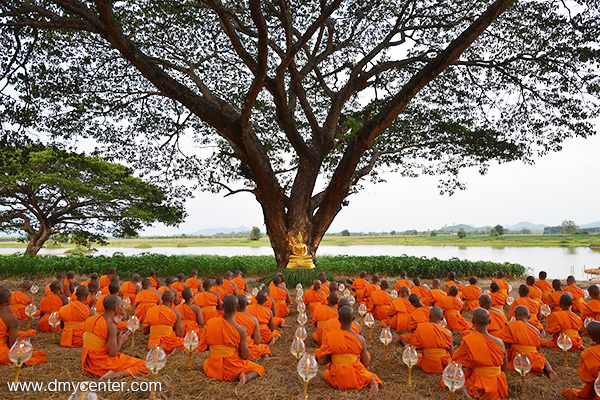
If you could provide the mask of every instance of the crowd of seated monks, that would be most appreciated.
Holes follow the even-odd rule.
[[[584,385],[582,389],[564,389],[562,395],[568,399],[595,399],[594,385],[600,365],[600,288],[593,284],[584,291],[576,285],[574,277],[568,277],[565,286],[560,280],[546,281],[546,272],[540,272],[539,279],[529,276],[514,292],[500,270],[487,288],[479,287],[476,277],[470,277],[465,285],[450,271],[444,284],[438,279],[432,279],[430,288],[417,277],[410,279],[403,271],[395,283],[361,272],[357,278],[346,282],[352,291],[351,298],[342,295],[338,282],[329,282],[323,272],[305,292],[301,300],[315,329],[312,338],[319,347],[314,353],[319,364],[327,366],[322,376],[332,387],[342,390],[367,388],[376,393],[384,383],[370,368],[371,357],[360,325],[354,321],[354,303],[361,305],[383,326],[388,326],[398,333],[398,346],[410,345],[419,350],[418,366],[426,373],[441,374],[451,361],[459,362],[465,370],[464,395],[474,398],[508,399],[508,388],[505,371],[514,369],[513,361],[517,354],[526,354],[531,363],[531,373],[554,379],[558,376],[539,348],[559,349],[559,337],[567,335],[572,343],[571,351],[582,351],[578,374]],[[76,283],[74,271],[58,274],[56,279],[46,285],[36,313],[32,316],[25,311],[28,305],[34,303],[31,281],[24,281],[13,291],[0,285],[0,365],[10,365],[8,353],[15,341],[36,336],[36,330],[18,331],[19,320],[38,317],[37,332],[61,331],[60,346],[81,348],[82,372],[86,375],[105,379],[148,373],[144,360],[124,354],[121,349],[132,333],[126,328],[129,314],[138,317],[140,328],[148,337],[148,348],[159,344],[168,355],[183,349],[185,335],[192,331],[200,338],[197,351],[209,353],[202,369],[207,377],[225,381],[237,381],[240,386],[266,373],[265,367],[255,361],[274,359],[270,346],[280,338],[293,302],[282,273],[252,294],[240,271],[229,272],[214,279],[200,279],[195,269],[188,278],[183,274],[166,278],[163,286],[153,270],[144,278],[135,273],[129,281],[123,282],[112,267],[105,275],[91,274],[88,280]],[[47,355],[41,350],[36,350],[25,366],[44,363]],[[588,335],[595,345],[584,350],[582,335]],[[56,312],[61,323],[56,328],[50,319]],[[461,341],[457,348],[453,345],[453,333]]]

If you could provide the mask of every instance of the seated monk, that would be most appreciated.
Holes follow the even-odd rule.
[[[562,288],[561,281],[556,279],[552,281],[553,292],[548,295],[547,303],[551,308],[552,313],[556,311],[561,311],[562,309],[560,305],[560,297],[566,293]]]
[[[118,285],[119,289],[119,293],[120,291],[120,285],[121,287],[120,277],[117,275],[112,275],[114,276],[110,277],[110,281],[109,285],[101,289],[101,295],[107,296],[107,295],[111,294],[109,290],[110,283],[116,282],[115,283]]]
[[[151,308],[147,311],[143,325],[145,334],[149,334],[148,349],[150,350],[153,345],[161,345],[167,355],[172,353],[176,349],[181,350],[184,348],[183,343],[184,337],[181,316],[177,310],[173,308],[173,303],[176,295],[173,291],[167,290],[162,295],[162,304]]]
[[[542,304],[542,299],[543,295],[541,290],[537,287],[535,285],[535,278],[532,276],[528,276],[526,279],[526,284],[528,285],[529,289],[529,297],[535,301],[541,306]]]
[[[392,300],[391,295],[386,291],[389,289],[389,285],[387,281],[383,280],[381,283],[381,290],[378,290],[372,293],[369,299],[367,307],[369,312],[373,315],[375,319],[382,321],[382,326],[389,317],[389,311]]]
[[[398,297],[393,300],[389,308],[389,317],[385,324],[389,325],[393,329],[397,331],[409,331],[409,326],[410,314],[414,309],[409,300],[410,291],[408,287],[402,287]]]
[[[456,286],[458,289],[458,293],[457,298],[461,298],[462,294],[463,286],[460,281],[456,281],[455,273],[450,271],[447,275],[447,279],[448,279],[447,283],[445,285],[445,292],[448,294],[450,290],[451,286]]]
[[[490,292],[489,294],[491,298],[492,302],[492,307],[503,309],[503,308],[506,304],[506,303],[508,296],[500,292],[500,289],[497,283],[493,282],[490,286]]]
[[[235,315],[235,321],[246,330],[249,353],[249,359],[253,360],[263,358],[266,360],[270,359],[271,353],[269,346],[261,343],[260,328],[258,321],[254,316],[250,315],[246,312],[248,304],[247,299],[245,295],[238,295],[238,309]]]
[[[56,278],[56,282],[57,280],[60,284],[60,291],[59,295],[63,295],[65,291],[64,287],[63,286],[63,282],[65,278],[65,273],[61,271],[57,273]],[[45,296],[49,295],[52,292],[50,288],[51,282],[45,286],[44,295]]]
[[[152,269],[149,272],[149,274],[148,278],[150,281],[151,288],[155,289],[156,291],[160,287],[160,283],[157,277],[156,276],[156,271]]]
[[[191,289],[194,295],[200,291],[201,291],[201,284],[199,279],[198,278],[198,271],[195,269],[191,271],[191,277],[186,280],[185,282],[185,286]]]
[[[308,306],[309,311],[311,315],[314,313],[314,309],[319,305],[324,305],[327,303],[326,299],[326,295],[321,290],[321,284],[320,280],[314,280],[313,284],[311,289],[306,290],[303,299],[304,303]]]
[[[593,321],[588,324],[587,329],[589,335],[595,345],[583,351],[581,355],[581,359],[578,368],[578,375],[585,386],[580,390],[570,388],[562,390],[562,395],[565,399],[572,400],[580,400],[597,399],[594,388],[594,384],[598,376],[600,368],[600,322]]]
[[[365,339],[352,331],[353,311],[350,306],[342,306],[339,311],[339,319],[342,329],[335,331],[329,331],[325,334],[320,348],[315,351],[318,363],[322,365],[328,365],[328,369],[323,372],[324,379],[336,389],[344,390],[353,389],[357,390],[369,386],[372,393],[377,393],[382,382],[376,375],[368,370],[370,359]]]
[[[330,287],[330,283],[327,279],[327,277],[325,273],[324,272],[320,272],[318,278],[320,280],[321,284],[321,289],[324,293],[327,298],[331,292]]]
[[[12,296],[10,302],[11,307],[14,314],[19,320],[25,320],[29,318],[25,313],[25,309],[28,305],[33,303],[34,301],[33,295],[30,290],[33,284],[30,280],[24,280],[20,285],[19,290],[13,291]]]
[[[109,269],[107,274],[100,277],[99,284],[100,289],[102,289],[106,287],[110,284],[111,280],[112,277],[116,275],[116,269],[111,267]]]
[[[518,290],[520,297],[514,300],[509,309],[508,316],[511,319],[514,315],[514,311],[517,306],[522,305],[527,307],[530,313],[529,323],[535,327],[543,334],[544,328],[540,320],[541,316],[541,307],[539,303],[529,297],[529,287],[524,284],[520,285]]]
[[[448,364],[451,359],[451,355],[453,351],[452,337],[452,333],[440,325],[443,319],[443,310],[438,307],[433,307],[429,315],[429,321],[418,325],[415,331],[411,334],[401,335],[400,340],[403,346],[411,345],[418,349],[422,349],[422,355],[419,353],[419,360],[417,365],[426,373],[437,374],[441,374]]]
[[[220,310],[222,309],[222,301],[219,295],[211,290],[212,288],[212,282],[209,278],[203,281],[203,291],[197,293],[194,298],[194,304],[201,308],[204,321],[206,323],[212,318],[220,316],[221,314]]]
[[[174,299],[173,303],[174,305],[179,304],[180,300],[180,299],[177,293],[177,290],[172,287],[172,285],[175,280],[175,278],[168,276],[165,280],[165,285],[159,288],[158,291],[160,296],[162,297],[162,296],[166,291],[170,291],[174,293]]]
[[[90,274],[90,279],[81,282],[80,285],[88,286],[90,282],[95,281],[98,285],[99,288],[99,278],[98,273],[94,272],[95,273]]]
[[[548,302],[548,297],[552,291],[553,289],[552,285],[546,281],[547,275],[548,274],[544,271],[540,271],[539,276],[538,274],[539,279],[538,280],[534,282],[534,284],[537,288],[541,290],[542,294],[542,302],[547,304]]]
[[[275,330],[275,324],[273,318],[273,313],[271,309],[264,306],[267,299],[267,294],[265,290],[263,290],[269,287],[266,287],[258,293],[256,297],[257,304],[249,305],[247,308],[247,313],[255,317],[259,324],[261,340],[261,343],[273,345],[281,335],[281,332]]]
[[[332,318],[326,322],[325,327],[323,333],[324,334],[329,331],[339,331],[341,328],[341,324],[338,318]],[[358,334],[358,335],[362,335],[362,328],[357,322],[353,320],[351,327],[352,331]],[[348,306],[351,307],[349,300],[343,297],[338,301],[338,309],[344,306]]]
[[[215,286],[212,287],[212,290],[219,295],[219,296],[222,302],[227,295],[228,295],[227,291],[223,288],[224,281],[223,277],[219,276],[215,278]]]
[[[421,281],[419,277],[413,277],[413,288],[410,290],[412,294],[416,294],[420,299],[423,305],[427,306],[431,306],[434,302],[434,300],[430,290],[428,288],[421,285]]]
[[[375,291],[380,290],[379,284],[380,278],[378,275],[372,275],[372,283],[368,284],[366,288],[365,287],[365,292],[364,297],[367,304],[368,304],[372,295]]]
[[[351,288],[355,293],[356,301],[362,304],[366,303],[364,296],[365,290],[369,282],[365,279],[367,275],[366,271],[362,271],[359,273],[359,277],[352,282]]]
[[[91,303],[87,304],[87,298],[86,301],[86,305],[88,305],[92,310],[92,314],[94,314],[97,303],[97,298],[99,291],[99,282],[96,280],[91,280],[87,286],[89,291],[89,296],[90,302]]]
[[[439,306],[440,302],[443,297],[447,296],[446,292],[440,289],[441,283],[439,279],[433,279],[432,284],[432,286],[431,293],[433,301],[433,305],[440,307]]]
[[[89,290],[87,286],[78,286],[75,292],[77,300],[60,308],[59,315],[61,322],[62,331],[60,345],[63,347],[82,347],[83,343],[83,336],[85,331],[84,327],[84,323],[89,316],[90,318],[90,308],[84,303],[89,294]]]
[[[455,286],[451,286],[447,296],[441,299],[440,304],[447,322],[447,328],[452,331],[460,332],[464,336],[470,333],[473,325],[465,320],[461,313],[463,309],[463,304],[457,296],[459,289]]]
[[[479,299],[482,295],[482,291],[477,285],[477,278],[472,275],[469,279],[470,284],[463,289],[463,298],[465,302],[464,307],[464,311],[473,311],[474,309],[479,307]]]
[[[289,295],[288,291],[284,286],[279,276],[276,276],[272,281],[269,288],[269,292],[271,297],[275,303],[275,316],[281,318],[285,317],[291,313],[288,307],[289,304],[292,304],[291,296]]]
[[[179,313],[181,317],[184,337],[188,331],[194,331],[198,335],[205,324],[201,308],[193,303],[193,292],[189,287],[183,290],[182,294],[184,302],[176,306],[175,308]]]
[[[408,330],[413,331],[417,328],[418,324],[430,322],[430,314],[431,308],[424,306],[421,302],[419,297],[415,294],[411,294],[408,299],[410,303],[413,308],[409,316],[408,325]]]
[[[224,313],[222,317],[211,318],[206,324],[206,328],[202,330],[199,342],[199,351],[209,350],[209,357],[204,363],[203,368],[207,377],[225,381],[239,380],[238,386],[242,386],[252,379],[265,374],[265,368],[248,360],[250,356],[247,339],[247,334],[244,328],[234,320],[238,305],[238,299],[234,296],[226,296],[223,303]]]
[[[85,321],[84,326],[85,331],[81,359],[84,374],[105,379],[114,379],[129,375],[144,374],[149,372],[144,359],[140,359],[120,353],[121,348],[131,334],[129,330],[118,333],[117,326],[127,315],[121,299],[115,295],[109,295],[103,300],[104,314],[90,317]]]
[[[316,330],[311,337],[320,345],[322,340],[322,336],[325,329],[326,322],[331,319],[337,318],[338,314],[336,307],[338,303],[339,298],[337,293],[331,293],[328,297],[328,305],[318,305],[312,315],[312,323],[316,326]]]
[[[503,271],[497,271],[497,278],[492,280],[493,283],[497,283],[499,287],[499,292],[504,295],[509,296],[510,296],[509,290],[509,286],[508,282],[504,279],[504,275]]]
[[[506,353],[503,341],[488,334],[487,327],[489,320],[489,314],[487,310],[478,307],[473,313],[474,332],[463,338],[460,346],[453,355],[452,360],[461,364],[465,369],[465,386],[461,389],[465,397],[497,399],[508,399],[508,388],[506,376],[502,370],[506,368]]]
[[[561,296],[559,302],[562,310],[551,313],[547,320],[547,332],[553,335],[552,340],[542,340],[542,346],[551,348],[558,349],[557,341],[561,333],[567,334],[570,337],[572,344],[570,351],[574,352],[583,348],[582,338],[580,334],[583,328],[583,323],[580,317],[571,311],[570,310],[573,304],[573,300],[570,294],[566,293]]]
[[[600,321],[600,290],[598,286],[594,284],[588,288],[588,292],[591,298],[591,300],[584,305],[581,317],[584,321],[587,318],[594,320]]]
[[[18,327],[18,318],[12,313],[10,305],[11,299],[11,291],[7,288],[3,286],[0,286],[0,365],[7,365],[12,364],[9,358],[9,351],[19,336]],[[34,350],[32,357],[24,364],[27,366],[37,365],[46,362],[46,354],[44,351]]]
[[[558,376],[544,356],[539,350],[541,343],[540,331],[528,322],[530,314],[526,306],[521,305],[516,307],[514,312],[515,320],[510,322],[495,336],[503,341],[508,348],[508,368],[514,370],[513,362],[517,354],[523,354],[527,356],[531,363],[531,370],[528,374],[539,375],[545,372],[551,379],[556,379]]]
[[[186,287],[184,283],[185,279],[185,277],[183,273],[179,273],[176,278],[171,285],[171,286],[177,293],[177,297],[180,301],[181,303],[182,299],[182,295],[183,289],[184,291]]]
[[[585,292],[581,289],[575,285],[575,277],[571,275],[567,279],[567,286],[565,286],[564,291],[571,294],[573,297],[573,306],[572,308],[573,312],[582,314],[585,303]]]
[[[84,286],[89,289],[88,290],[88,295],[84,300],[83,302],[86,306],[90,307],[94,306],[95,308],[96,298],[92,299],[92,297],[90,294],[89,287],[85,285],[81,285],[79,286]],[[68,298],[72,302],[77,301],[77,297],[76,293],[77,291],[75,288],[75,292]],[[96,281],[94,284],[98,285]],[[94,295],[94,297],[96,292],[97,294],[97,289]]]
[[[139,293],[138,284],[140,281],[140,275],[136,273],[132,276],[132,280],[124,282],[121,286],[121,292],[123,296],[123,299],[130,299],[131,304],[135,306],[135,300],[138,293]]]
[[[489,335],[495,336],[508,324],[508,320],[504,312],[504,311],[491,307],[491,297],[485,294],[479,297],[479,301],[480,307],[486,309],[489,314],[490,322],[487,327]]]
[[[142,290],[136,295],[135,304],[135,315],[139,320],[141,325],[143,324],[147,311],[151,308],[161,303],[161,300],[157,291],[152,289],[150,280],[147,278],[142,279]]]
[[[270,295],[270,286],[266,286],[261,290],[266,293],[267,299],[264,305],[266,308],[270,309],[273,315],[273,319],[275,328],[290,326],[285,324],[285,318],[277,317],[276,312],[276,306],[275,301]],[[257,304],[256,299],[257,298],[253,298],[252,304]]]
[[[247,289],[247,284],[245,280],[243,279],[243,275],[241,271],[236,269],[235,273],[235,277],[233,277],[232,281],[236,286],[239,294],[245,294]]]
[[[413,284],[409,279],[408,281],[408,279],[406,271],[404,271],[404,270],[400,272],[400,279],[396,282],[395,286],[395,290],[398,292],[400,291],[402,287],[408,287],[412,292]]]
[[[231,271],[226,271],[223,282],[223,287],[227,293],[227,295],[233,295],[237,296],[238,294],[238,290],[236,285],[232,282],[233,274]]]
[[[75,275],[75,271],[69,270],[71,271],[68,271],[64,280],[63,283],[65,290],[65,295],[67,295],[67,290],[69,298],[75,291],[76,283],[74,279]]]
[[[55,281],[50,284],[50,293],[41,299],[40,304],[41,319],[39,321],[37,329],[41,332],[52,332],[53,328],[49,324],[49,317],[54,312],[58,312],[62,306],[66,304],[67,302],[66,298],[60,294],[62,290],[62,285],[59,281]],[[55,330],[60,330],[60,326],[58,326]]]
[[[120,281],[113,276],[113,280],[108,287],[109,295],[115,295],[120,297]],[[97,314],[99,315],[103,314],[105,310],[104,311],[103,300],[108,296],[100,296],[95,305],[95,309]],[[127,330],[127,321],[123,320],[118,323],[117,326],[118,330]]]

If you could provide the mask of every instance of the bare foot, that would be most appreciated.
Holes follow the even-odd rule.
[[[379,389],[379,385],[375,379],[371,379],[370,383],[370,387],[369,392],[374,394],[378,393]]]
[[[242,387],[240,386],[244,386],[246,382],[246,374],[244,373],[240,373],[238,377],[239,378],[239,382],[237,386]]]
[[[263,356],[263,358],[265,361],[279,361],[280,359],[280,357],[271,357],[270,355],[267,355]]]
[[[553,380],[558,378],[558,374],[551,368],[546,368],[547,373],[549,378]]]
[[[116,372],[112,370],[110,370],[101,377],[100,379],[104,380],[111,379],[115,379],[120,378],[126,375],[126,374],[124,371]]]
[[[273,345],[279,338],[279,336],[273,336],[272,340],[270,341],[269,345]]]

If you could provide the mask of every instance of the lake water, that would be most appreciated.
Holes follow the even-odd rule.
[[[591,268],[600,268],[600,251],[585,247],[568,248],[558,247],[470,247],[448,246],[410,246],[388,245],[352,245],[350,246],[319,246],[318,255],[337,255],[374,256],[378,255],[397,256],[405,255],[421,257],[434,257],[445,260],[455,257],[472,261],[479,261],[508,262],[522,264],[536,275],[541,270],[547,271],[549,278],[559,278],[563,279],[572,274],[579,280],[591,278],[582,271]],[[274,255],[270,247],[217,246],[213,247],[156,247],[145,249],[110,247],[99,247],[95,255],[111,255],[118,252],[128,255],[147,253],[171,255],[217,255],[228,256],[247,255],[251,256],[262,255]],[[64,253],[65,249],[42,249],[39,254],[50,254],[59,255]],[[22,253],[25,249],[9,248],[0,248],[0,254]]]

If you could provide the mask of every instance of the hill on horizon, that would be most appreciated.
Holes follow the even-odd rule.
[[[207,228],[196,231],[190,234],[192,236],[211,236],[219,234],[247,233],[251,231],[251,228],[244,226],[240,226],[233,228],[225,227]]]

